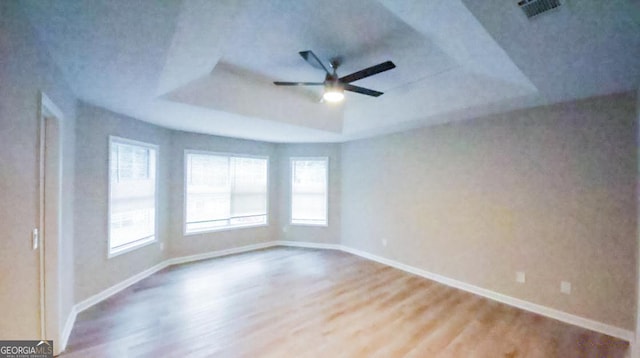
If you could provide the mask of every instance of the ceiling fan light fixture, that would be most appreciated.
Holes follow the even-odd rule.
[[[341,102],[344,98],[344,90],[340,87],[335,86],[337,87],[327,87],[324,92],[323,97],[324,100],[328,102],[334,103]]]

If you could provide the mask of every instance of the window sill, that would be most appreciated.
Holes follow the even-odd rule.
[[[329,226],[328,223],[319,224],[309,223],[296,223],[292,222],[291,221],[290,226],[301,226],[320,227],[325,227],[325,228]]]
[[[266,223],[264,224],[239,225],[227,226],[216,228],[206,229],[194,231],[184,231],[183,234],[185,236],[191,236],[209,233],[234,230],[250,228],[266,227],[270,224]]]
[[[108,259],[130,252],[157,242],[158,242],[155,237],[156,236],[152,236],[147,238],[136,241],[130,244],[124,245],[123,246],[109,251],[108,255]]]

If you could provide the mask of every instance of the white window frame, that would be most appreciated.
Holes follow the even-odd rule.
[[[270,210],[269,194],[270,192],[270,160],[269,156],[254,155],[248,154],[241,154],[225,152],[219,152],[185,149],[183,159],[183,231],[183,235],[188,236],[199,235],[214,232],[251,228],[264,227],[269,226]],[[265,223],[256,224],[230,225],[206,229],[188,232],[187,229],[187,188],[188,182],[187,178],[188,166],[188,160],[187,158],[189,154],[196,154],[216,156],[221,156],[241,158],[263,159],[266,160],[267,181],[266,184],[266,214]]]
[[[324,227],[329,227],[329,178],[330,162],[329,157],[290,157],[289,164],[290,177],[289,200],[289,224],[293,226],[301,226]],[[294,174],[294,169],[293,171],[295,161],[315,161],[325,161],[326,163],[325,193],[326,193],[325,197],[326,205],[325,204],[326,212],[326,219],[325,223],[320,224],[306,223],[293,223],[293,196]]]
[[[107,258],[112,258],[152,244],[159,242],[157,237],[158,231],[158,188],[160,148],[158,145],[116,136],[109,136],[108,155],[108,168],[107,172],[108,190],[108,198],[107,227],[108,237]],[[124,144],[139,146],[155,150],[155,179],[154,183],[155,187],[154,194],[154,235],[137,240],[118,249],[112,251],[111,244],[111,196],[112,192],[111,183],[111,173],[112,153],[112,145],[114,142]]]

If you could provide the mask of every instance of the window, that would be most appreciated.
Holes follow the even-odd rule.
[[[291,224],[316,225],[328,225],[327,215],[328,211],[327,197],[328,187],[328,158],[291,158],[291,171],[292,175],[291,188]]]
[[[157,146],[115,137],[110,137],[109,178],[109,256],[116,255],[146,244],[155,241],[156,185],[156,166]]]
[[[267,195],[268,159],[263,157],[247,157],[185,151],[185,186],[186,208],[185,233],[195,233],[229,228],[262,225],[267,225]]]

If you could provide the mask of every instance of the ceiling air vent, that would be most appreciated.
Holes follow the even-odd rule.
[[[518,2],[518,4],[528,18],[530,18],[557,8],[561,5],[560,0],[522,0]]]

